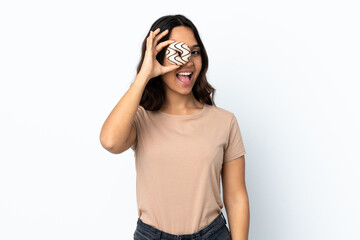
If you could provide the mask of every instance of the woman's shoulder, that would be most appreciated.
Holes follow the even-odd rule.
[[[208,105],[208,110],[209,108],[208,114],[210,118],[213,121],[215,121],[219,123],[230,123],[235,116],[233,112],[224,108],[213,105]]]
[[[226,117],[231,117],[235,114],[233,112],[224,108],[218,106],[212,105],[208,105],[208,108],[211,109],[211,110],[214,114]]]

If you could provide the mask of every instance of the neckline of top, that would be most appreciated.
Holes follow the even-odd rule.
[[[179,115],[166,113],[159,110],[158,111],[160,114],[172,117],[179,118],[190,118],[198,116],[204,113],[208,107],[209,106],[205,103],[204,102],[204,106],[202,110],[198,112],[193,114]]]

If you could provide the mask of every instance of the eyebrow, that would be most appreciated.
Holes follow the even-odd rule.
[[[194,48],[199,47],[199,48],[201,47],[197,44],[194,45],[190,48]]]

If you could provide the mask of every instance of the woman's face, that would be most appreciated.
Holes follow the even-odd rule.
[[[171,91],[176,92],[182,94],[187,94],[191,93],[192,88],[199,75],[200,71],[202,67],[202,61],[200,52],[200,48],[191,28],[182,26],[178,26],[173,28],[169,36],[169,39],[185,43],[188,45],[191,51],[191,57],[189,61],[175,70],[167,73],[161,76],[164,83],[165,90],[166,92]],[[167,59],[164,55],[163,66],[173,65]],[[189,72],[192,74],[188,76],[180,76],[177,74],[183,72]]]

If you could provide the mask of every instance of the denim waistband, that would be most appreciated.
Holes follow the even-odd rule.
[[[173,240],[180,240],[195,239],[200,238],[206,235],[210,235],[215,232],[219,229],[225,224],[226,224],[226,220],[222,212],[221,212],[218,217],[215,218],[209,225],[198,231],[192,234],[176,235],[165,232],[145,223],[144,223],[139,217],[137,222],[138,228],[146,230],[147,232],[151,232],[156,238],[157,239],[165,238]]]

